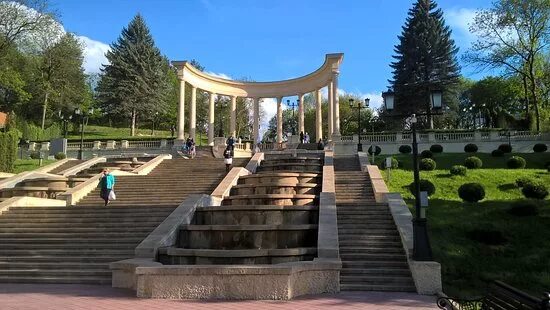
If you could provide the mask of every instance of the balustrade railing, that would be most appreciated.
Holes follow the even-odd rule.
[[[161,141],[128,141],[128,148],[134,148],[153,149],[157,149],[161,147]]]

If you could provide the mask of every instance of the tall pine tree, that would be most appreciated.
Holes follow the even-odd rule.
[[[390,65],[393,70],[393,78],[390,82],[392,88],[395,92],[395,109],[397,114],[428,113],[425,126],[433,129],[433,118],[429,113],[431,104],[429,95],[432,90],[442,90],[444,102],[454,96],[453,89],[459,82],[459,67],[456,56],[458,49],[451,37],[451,30],[445,23],[442,10],[437,8],[437,4],[432,0],[418,0],[409,11],[402,33],[399,37],[400,42],[395,48],[394,62]]]
[[[105,55],[109,62],[102,70],[103,75],[98,84],[98,99],[104,112],[114,115],[121,115],[131,120],[131,135],[134,137],[137,119],[142,116],[146,119],[150,119],[156,112],[160,113],[167,108],[171,91],[174,86],[170,81],[168,72],[170,68],[167,59],[161,55],[160,50],[155,46],[153,38],[142,16],[138,14],[123,31],[117,41],[111,44],[111,50]]]

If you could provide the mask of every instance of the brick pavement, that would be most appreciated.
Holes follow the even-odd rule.
[[[346,292],[342,294],[306,296],[290,301],[229,301],[213,300],[207,301],[185,300],[163,300],[139,299],[135,297],[135,293],[129,290],[115,289],[108,286],[82,285],[10,284],[0,282],[0,310],[80,310],[86,309],[95,310],[138,310],[142,309],[153,310],[164,310],[179,309],[192,310],[199,309],[238,310],[252,309],[256,310],[269,309],[339,309],[386,310],[425,309],[437,309],[434,297],[403,293],[359,292]]]

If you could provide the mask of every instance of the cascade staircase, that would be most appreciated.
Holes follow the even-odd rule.
[[[415,292],[415,286],[407,262],[401,240],[387,203],[376,203],[369,176],[366,172],[361,172],[357,156],[352,157],[338,157],[334,158],[336,196],[340,252],[343,267],[341,271],[340,283],[342,291],[392,291]]]
[[[72,168],[84,162],[84,160],[71,159],[59,166],[53,169],[48,173],[53,174],[58,174],[61,172],[70,168]]]
[[[108,263],[133,257],[135,247],[171,213],[190,193],[211,193],[225,175],[225,166],[222,159],[202,158],[192,160],[179,159],[165,160],[147,176],[118,177],[116,186],[118,199],[105,208],[96,189],[73,207],[13,207],[7,212],[0,215],[0,282],[111,284],[111,276]],[[233,165],[244,165],[249,160],[243,159],[236,159]]]

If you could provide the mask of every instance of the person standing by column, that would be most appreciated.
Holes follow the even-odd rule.
[[[104,206],[106,207],[110,202],[110,200],[114,200],[117,198],[116,197],[114,193],[115,178],[110,172],[107,168],[103,170],[103,174],[101,178],[99,183],[100,191],[100,196],[105,202]]]

